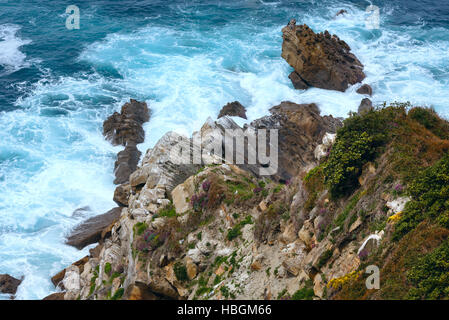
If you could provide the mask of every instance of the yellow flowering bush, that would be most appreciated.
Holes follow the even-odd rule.
[[[360,275],[361,275],[361,271],[357,271],[355,270],[341,277],[332,279],[328,282],[327,287],[328,288],[336,289],[337,290],[342,288],[344,284],[345,284],[350,281],[357,280]]]

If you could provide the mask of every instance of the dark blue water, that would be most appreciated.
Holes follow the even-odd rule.
[[[18,293],[18,298],[41,298],[54,290],[48,277],[87,253],[87,249],[80,251],[63,245],[64,235],[83,218],[71,216],[76,207],[90,206],[94,215],[112,208],[113,179],[112,166],[117,149],[104,141],[101,132],[102,121],[130,97],[147,101],[154,113],[146,128],[146,142],[139,147],[143,150],[152,145],[169,129],[188,134],[200,127],[209,115],[214,117],[222,105],[230,101],[239,100],[247,107],[250,120],[264,115],[270,107],[284,100],[318,103],[323,113],[343,116],[357,108],[361,97],[355,93],[356,87],[350,88],[344,93],[315,89],[304,91],[294,90],[287,76],[292,69],[280,57],[282,39],[280,29],[292,18],[309,25],[316,31],[328,30],[345,40],[364,64],[367,76],[366,80],[374,89],[373,102],[410,101],[416,104],[432,106],[442,114],[448,117],[449,51],[449,1],[426,0],[372,1],[380,10],[380,29],[366,29],[365,21],[370,15],[364,11],[371,2],[351,0],[306,1],[62,1],[0,1],[0,272],[18,276],[25,275],[25,280]],[[72,3],[81,9],[80,30],[67,30],[65,8]],[[349,15],[334,18],[339,9],[346,9]]]

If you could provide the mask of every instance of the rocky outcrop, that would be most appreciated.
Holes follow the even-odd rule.
[[[114,145],[121,145],[125,146],[131,143],[137,144],[138,143],[143,143],[145,135],[142,126],[143,123],[149,121],[150,113],[146,103],[131,99],[130,102],[124,104],[121,109],[120,113],[116,112],[107,119],[103,124],[103,134],[107,140],[108,140]]]
[[[315,159],[314,153],[316,148],[326,133],[335,133],[338,128],[342,126],[341,121],[331,116],[321,116],[319,108],[316,104],[297,104],[290,102],[282,102],[281,104],[270,109],[271,116],[266,116],[251,123],[251,127],[258,129],[274,129],[278,130],[278,167],[277,178],[283,181],[288,181],[299,172],[299,169],[304,167],[308,164],[314,163]]]
[[[21,279],[17,279],[7,274],[1,274],[0,277],[0,293],[15,295],[19,286],[23,280],[23,278]]]
[[[98,242],[101,238],[102,232],[108,227],[120,218],[121,210],[122,210],[119,206],[101,215],[95,216],[85,221],[74,229],[67,238],[66,244],[73,246],[79,249],[81,249],[90,244]]]
[[[349,86],[362,81],[365,77],[362,63],[350,52],[350,48],[344,41],[339,39],[337,35],[330,35],[328,31],[317,34],[306,25],[285,26],[282,30],[283,34],[282,57],[296,70],[290,76],[296,86],[303,89],[306,85],[325,89],[336,90],[344,92]]]
[[[244,106],[239,103],[241,102],[235,101],[234,101],[223,106],[219,113],[218,118],[220,118],[224,116],[235,116],[240,117],[244,119],[247,119],[246,114],[246,110]]]
[[[136,170],[142,152],[137,149],[136,144],[144,142],[145,134],[142,124],[150,120],[150,112],[145,102],[141,102],[131,99],[130,102],[124,104],[121,109],[120,113],[116,112],[103,122],[103,136],[114,145],[122,145],[126,148],[118,153],[114,168],[115,179],[113,184],[122,184],[128,182],[130,174]]]

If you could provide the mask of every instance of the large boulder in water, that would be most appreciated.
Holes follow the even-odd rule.
[[[122,208],[121,207],[117,207],[105,213],[91,218],[85,221],[76,227],[67,238],[66,244],[70,245],[77,248],[77,249],[81,249],[90,244],[95,243],[101,240],[101,236],[104,229],[105,229],[117,221],[120,217]]]
[[[121,109],[120,113],[116,112],[107,119],[103,124],[103,135],[114,145],[121,145],[125,146],[130,143],[138,144],[144,142],[145,134],[141,124],[148,121],[150,117],[150,112],[146,103],[131,99],[130,102],[124,104]]]
[[[3,293],[10,294],[14,295],[17,291],[18,286],[22,283],[22,279],[17,279],[7,274],[0,274],[0,293]]]
[[[289,76],[294,79],[298,76],[306,85],[325,89],[336,90],[344,92],[349,86],[362,81],[365,77],[362,63],[350,52],[350,48],[344,41],[339,39],[336,35],[330,35],[328,31],[321,33],[316,33],[306,25],[295,25],[291,23],[282,29],[283,35],[282,53],[281,55],[294,69],[297,74]]]

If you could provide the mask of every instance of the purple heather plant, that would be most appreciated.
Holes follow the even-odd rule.
[[[202,189],[206,192],[208,192],[211,186],[211,182],[207,180],[205,180],[202,184]]]
[[[359,257],[361,260],[365,260],[368,257],[369,253],[367,249],[365,247],[364,249],[360,251],[359,256]]]
[[[394,188],[395,191],[398,192],[402,192],[403,190],[404,189],[402,184],[397,184]]]
[[[256,194],[262,191],[264,189],[260,187],[257,187],[253,189],[253,192]]]
[[[198,195],[196,194],[194,194],[191,198],[191,204],[194,210],[195,211],[199,211],[203,210],[206,206],[208,201],[208,197],[206,193],[202,193]]]

